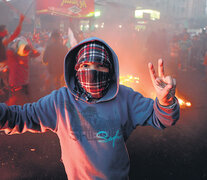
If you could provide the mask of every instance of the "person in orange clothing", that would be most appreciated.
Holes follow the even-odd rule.
[[[7,64],[7,63],[6,59],[7,61],[6,51],[8,44],[14,40],[14,39],[18,37],[21,31],[23,22],[25,17],[22,13],[20,16],[20,18],[19,23],[14,32],[10,35],[9,34],[9,33],[5,25],[0,25],[0,68],[4,68]]]
[[[25,94],[28,94],[29,74],[29,62],[30,58],[35,58],[39,56],[40,54],[37,50],[33,48],[31,44],[29,44],[27,40],[22,36],[20,37],[19,37],[14,40],[8,45],[7,54],[9,73],[9,85],[11,89],[12,92],[22,89]]]
[[[18,37],[21,31],[23,22],[25,17],[23,16],[25,15],[21,14],[20,17],[19,23],[15,30],[11,35],[9,34],[7,29],[5,25],[0,25],[0,84],[1,82],[0,91],[0,100],[1,98],[2,97],[7,97],[6,93],[5,95],[5,92],[7,92],[9,88],[8,85],[8,67],[7,54],[6,52],[8,44],[14,40],[14,39]],[[4,99],[6,98],[2,98]]]

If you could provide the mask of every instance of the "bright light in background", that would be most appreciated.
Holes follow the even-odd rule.
[[[183,100],[182,99],[178,99],[179,103],[181,106],[185,104]]]
[[[186,106],[189,107],[191,107],[191,103],[190,102],[186,102]]]
[[[120,28],[122,28],[122,25],[117,26]]]
[[[144,25],[136,25],[135,28],[135,30],[139,31],[147,29],[146,28],[146,26]]]
[[[101,28],[104,28],[104,23],[102,23],[101,26]]]
[[[138,24],[147,24],[147,22],[145,21],[137,21]]]
[[[83,31],[83,27],[85,26],[81,25],[80,26],[80,30]]]
[[[139,19],[143,18],[143,14],[142,10],[135,10],[135,18],[141,18]]]
[[[97,17],[101,16],[101,11],[95,11],[94,16]]]
[[[94,16],[94,12],[90,12],[90,13],[86,15],[86,17],[90,17]]]
[[[135,77],[131,75],[127,75],[125,76],[120,76],[120,84],[130,87],[131,85],[129,84],[134,83],[138,84],[139,82],[139,77]]]
[[[135,10],[135,18],[137,18],[142,19],[144,16],[144,14],[149,14],[150,15],[150,19],[153,20],[160,19],[160,12],[155,10],[147,9],[138,9],[140,10]]]
[[[88,31],[90,26],[88,25],[80,25],[80,30],[83,31]]]
[[[81,20],[80,23],[80,30],[83,31],[88,31],[90,27],[89,22],[90,24],[89,20]]]
[[[178,101],[182,109],[182,107],[191,107],[192,106],[191,102],[185,100],[178,97]]]
[[[94,25],[96,29],[97,28],[100,26],[97,24]]]

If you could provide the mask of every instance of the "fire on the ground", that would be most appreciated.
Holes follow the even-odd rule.
[[[123,85],[130,87],[132,87],[132,88],[136,86],[140,83],[140,78],[132,75],[128,75],[122,76],[121,74],[120,79],[120,84]],[[181,108],[190,108],[192,106],[191,102],[185,99],[180,97],[176,94],[176,98],[177,97]],[[154,96],[156,95],[152,94],[149,96],[154,99],[156,97]]]

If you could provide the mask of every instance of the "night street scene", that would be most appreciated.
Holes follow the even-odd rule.
[[[0,0],[0,180],[93,180],[107,179],[112,180],[126,179],[133,180],[207,180],[207,6],[207,0],[87,0]]]

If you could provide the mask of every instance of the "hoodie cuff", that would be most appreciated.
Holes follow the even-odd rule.
[[[174,109],[174,108],[178,103],[178,101],[176,97],[174,97],[174,103],[173,104],[168,106],[164,106],[160,104],[157,98],[156,97],[156,101],[157,105],[161,108],[160,109],[164,110],[165,109]]]

